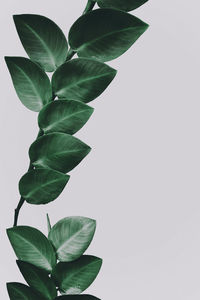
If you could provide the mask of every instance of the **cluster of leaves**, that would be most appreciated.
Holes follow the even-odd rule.
[[[85,12],[72,26],[69,32],[68,41],[60,28],[51,20],[43,16],[26,14],[14,16],[15,25],[22,44],[29,58],[21,57],[9,57],[5,58],[15,89],[21,102],[29,109],[38,113],[39,135],[29,148],[30,166],[28,172],[22,177],[19,183],[19,190],[21,197],[18,211],[24,202],[37,205],[46,204],[56,199],[62,192],[71,177],[67,174],[73,169],[87,156],[91,148],[73,135],[90,119],[94,109],[86,104],[99,96],[109,85],[116,75],[116,70],[104,63],[118,57],[128,50],[137,39],[144,33],[148,25],[136,17],[127,13],[145,3],[148,0],[89,0]],[[72,300],[99,300],[93,296],[87,295],[80,295],[95,279],[100,269],[102,262],[100,258],[83,254],[88,247],[93,237],[96,225],[95,221],[84,217],[70,217],[60,221],[49,230],[48,238],[35,228],[25,226],[15,226],[7,230],[9,239],[18,258],[17,264],[20,270],[29,286],[18,283],[8,283],[8,292],[11,300],[55,299]],[[96,2],[101,8],[91,11]],[[46,72],[54,72],[50,81]],[[79,58],[71,59],[76,53]],[[58,296],[58,291],[66,296]],[[17,225],[17,213],[15,223]]]
[[[71,299],[69,295],[77,295],[81,293],[90,286],[96,277],[102,265],[102,261],[100,258],[88,255],[83,255],[90,244],[93,238],[96,228],[96,224],[95,220],[83,217],[69,217],[61,220],[52,227],[49,227],[48,239],[42,232],[34,228],[26,226],[16,226],[6,230],[9,238],[18,259],[17,264],[24,278],[29,286],[19,283],[8,283],[7,286],[9,295],[11,300],[23,299],[34,300]],[[74,300],[85,299],[82,295],[80,296],[73,296]],[[98,299],[92,296],[87,295],[87,300]],[[66,295],[65,297],[57,296],[58,291],[62,294]]]

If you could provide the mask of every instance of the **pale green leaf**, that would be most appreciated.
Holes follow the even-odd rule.
[[[97,276],[100,270],[102,263],[101,259],[93,256],[89,256],[83,255],[78,260],[71,262],[62,262],[58,263],[53,272],[53,277],[54,277],[59,288],[63,293],[72,295],[81,293],[90,286]]]
[[[101,62],[94,60],[86,58],[77,58],[79,59],[74,59],[62,65],[54,74],[52,80],[53,91],[55,95],[57,95],[59,99],[65,98],[69,100],[77,100],[88,103],[93,100],[101,94],[108,86],[114,78],[116,74],[116,70]]]
[[[64,173],[68,172],[78,165],[86,155],[90,152],[91,148],[87,145],[78,139],[70,135],[62,133],[51,133],[41,137],[34,142],[31,146],[29,152],[30,159],[33,165],[37,168],[50,168]]]
[[[38,117],[38,121],[39,127],[43,130],[45,134],[50,133],[57,132],[61,132],[66,133],[72,135],[82,128],[89,119],[94,110],[93,108],[83,103],[78,101],[64,100],[56,101],[49,104],[42,109]]]
[[[97,59],[101,61],[109,61],[114,59],[118,57],[128,50],[139,37],[145,32],[148,27],[148,25],[139,19],[125,12],[117,10],[109,9],[98,9],[91,12],[80,17],[72,26],[69,33],[69,43],[73,50],[77,51],[78,57],[86,57],[93,58]]]
[[[36,266],[49,272],[51,272],[56,263],[56,256],[52,246],[48,239],[44,235],[43,233],[36,229],[32,227],[26,226],[15,226],[15,227],[7,229],[7,233],[12,246],[18,259],[32,264]]]
[[[36,62],[40,64],[43,69],[48,72],[54,71],[59,66],[65,62],[67,55],[68,47],[66,39],[61,29],[51,20],[43,16],[30,14],[24,14],[22,15],[15,15],[14,20],[20,39],[23,45],[25,50],[31,59]]]
[[[131,11],[139,7],[147,2],[149,0],[97,0],[99,7],[104,8],[110,8],[117,9],[125,11]]]
[[[31,288],[23,284],[15,282],[11,282],[13,283],[7,283],[7,288],[10,300],[45,300],[45,298],[41,297],[34,292]]]
[[[68,295],[60,296],[54,299],[57,300],[100,300],[100,299],[95,297],[91,295],[84,294],[82,295]]]
[[[57,292],[56,287],[53,281],[48,275],[48,273],[33,265],[25,262],[23,261],[17,261],[17,264],[24,278],[30,287],[34,289],[36,291],[47,300],[51,300],[57,296]]]
[[[21,195],[28,203],[33,204],[45,204],[50,202],[56,199],[62,192],[68,181],[71,176],[53,170],[47,169],[36,169],[30,171],[24,175],[21,179],[19,183],[19,190]]]
[[[68,217],[61,220],[54,225],[51,230],[49,234],[49,238],[57,252],[58,259],[63,262],[67,262],[75,260],[81,256],[86,250],[90,244],[93,238],[95,232],[96,226],[96,221],[85,217]]]
[[[52,97],[52,92],[50,82],[48,77],[42,69],[36,64],[30,60],[26,58],[22,57],[5,57],[6,62],[16,91],[19,98],[24,105],[31,110],[38,112],[42,109],[42,107],[50,101]]]

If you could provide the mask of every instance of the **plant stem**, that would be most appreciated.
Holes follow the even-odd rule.
[[[76,53],[76,51],[75,51],[70,48],[67,55],[66,60],[67,61],[71,60],[71,59]]]
[[[88,0],[86,7],[83,13],[83,15],[86,14],[92,10],[96,3],[96,1],[92,0]]]
[[[21,208],[26,200],[22,197],[21,197],[17,206],[15,210],[14,217],[14,225],[12,226],[17,226],[19,214]],[[83,15],[86,14],[92,10],[96,3],[96,1],[92,0],[88,0],[87,4],[84,10]],[[77,52],[70,48],[67,55],[66,61],[69,61],[76,53]],[[34,167],[30,161],[28,172],[34,169]],[[40,130],[37,137],[38,138],[43,135],[43,132],[44,131]],[[54,101],[55,97],[53,94],[52,101]]]
[[[91,11],[92,11],[92,10],[96,3],[96,1],[92,0],[88,0],[87,4],[82,15],[86,14]],[[66,60],[67,61],[71,60],[76,53],[76,51],[71,48],[70,48],[67,55]]]
[[[14,221],[14,225],[12,226],[17,226],[18,219],[20,210],[23,205],[25,201],[26,200],[22,197],[21,197],[16,209],[15,208]],[[34,169],[34,167],[31,162],[30,162],[28,170],[28,172]],[[41,130],[40,130],[37,136],[37,138],[38,138],[43,135],[43,131]]]

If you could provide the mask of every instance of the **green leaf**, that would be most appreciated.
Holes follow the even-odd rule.
[[[29,287],[25,285],[20,283],[13,282],[11,283],[7,283],[7,288],[10,299],[11,300],[45,300],[45,298],[39,296]]]
[[[51,300],[57,296],[57,292],[56,287],[52,279],[50,279],[50,278],[46,272],[31,264],[21,261],[17,261],[17,264],[24,278],[30,287],[37,291],[38,293],[46,299]]]
[[[67,55],[68,47],[66,39],[61,29],[51,20],[43,16],[38,15],[26,14],[21,15],[15,15],[14,20],[18,34],[25,50],[31,59],[36,62],[40,64],[43,69],[48,72],[54,71],[59,66],[65,62]]]
[[[56,199],[62,192],[68,181],[71,176],[53,170],[47,169],[36,169],[30,171],[24,175],[21,179],[19,183],[19,190],[21,195],[28,203],[33,204],[45,204],[50,202]]]
[[[5,57],[6,62],[16,91],[19,98],[24,105],[29,109],[37,112],[41,110],[43,106],[51,100],[52,96],[50,81],[48,77],[42,69],[38,65],[26,58],[22,57]]]
[[[102,259],[92,256],[86,256],[86,255],[81,257],[77,260],[72,262],[59,262],[53,271],[53,275],[60,290],[65,293],[73,295],[74,294],[79,294],[81,293],[90,286],[97,276],[101,267],[102,263]]]
[[[80,17],[72,26],[69,33],[69,42],[72,49],[76,51],[79,57],[89,57],[97,59],[101,61],[109,61],[114,59],[118,57],[128,50],[137,39],[145,32],[148,27],[148,25],[139,19],[131,15],[124,12],[118,10],[106,9],[98,9],[91,12]]]
[[[70,295],[60,296],[54,299],[57,300],[100,300],[100,299],[95,297],[91,295],[86,295],[87,294],[83,295]]]
[[[56,263],[56,256],[52,246],[48,239],[44,235],[43,233],[36,229],[28,226],[15,226],[15,227],[7,229],[7,233],[12,246],[18,259],[23,261],[28,262],[36,266],[49,272],[51,272]]]
[[[74,59],[62,65],[54,74],[52,79],[52,83],[54,94],[58,96],[59,100],[65,98],[69,100],[77,100],[88,103],[93,100],[101,94],[108,86],[114,78],[116,74],[116,70],[101,62],[95,60],[84,58],[77,58],[79,59]]]
[[[86,250],[90,244],[93,238],[95,232],[96,226],[96,221],[88,218],[82,217],[68,217],[61,220],[53,226],[49,234],[49,238],[53,244],[53,245],[57,252],[57,256],[59,260],[63,262],[67,262],[72,261],[80,257]]]
[[[125,11],[131,11],[139,7],[147,2],[149,0],[98,0],[97,2],[99,6],[99,7],[104,8],[110,8],[117,9]]]
[[[90,152],[91,148],[84,143],[78,139],[70,135],[62,133],[51,133],[41,137],[34,142],[31,146],[29,152],[30,159],[33,165],[37,168],[50,168],[64,173],[68,172],[78,165],[86,155]]]
[[[78,101],[68,100],[62,100],[58,101],[55,101],[49,104],[42,109],[38,117],[38,121],[39,127],[43,130],[45,134],[49,133],[58,132],[68,133],[68,134],[72,135],[81,129],[87,121],[88,121],[94,110],[93,108],[83,103]]]

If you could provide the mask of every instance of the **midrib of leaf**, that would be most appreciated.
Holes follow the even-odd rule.
[[[76,150],[65,151],[57,152],[52,155],[47,156],[48,159],[52,158],[50,157],[54,158],[55,155],[56,157],[61,155],[62,154],[74,153],[78,152],[77,153],[82,151],[84,149],[74,149]],[[42,163],[46,160],[44,159],[40,158],[42,159],[37,160],[32,163],[35,165],[39,164],[38,163],[43,165],[44,166],[46,165]]]
[[[16,288],[14,288],[15,292],[19,295],[23,297],[24,300],[27,300],[27,298],[24,298],[24,294],[19,290]]]
[[[83,109],[85,110],[80,110],[80,111],[69,114],[66,116],[60,119],[58,120],[60,121],[55,122],[48,126],[43,129],[46,131],[48,131],[49,130],[58,124],[62,123],[62,122],[67,120],[68,119],[69,119],[75,115],[81,114],[82,113],[88,110],[88,111],[91,109]]]
[[[62,251],[62,249],[66,247],[67,245],[68,244],[69,244],[71,240],[75,239],[81,232],[86,227],[90,227],[87,225],[91,225],[89,223],[85,225],[78,231],[66,241],[57,249],[57,252]]]
[[[15,233],[17,236],[27,244],[31,245],[36,251],[36,252],[40,254],[40,256],[42,256],[47,263],[50,268],[51,271],[52,268],[49,262],[45,256],[41,253],[35,245],[31,243],[26,239],[22,236],[18,235]]]
[[[20,68],[17,64],[14,63],[18,70],[24,75],[27,80],[31,85],[33,89],[33,92],[34,90],[36,96],[37,96],[40,101],[41,107],[43,106],[43,102],[41,96],[38,92],[36,87],[35,86],[33,82],[25,72],[24,70]]]
[[[25,26],[36,36],[44,48],[48,54],[50,58],[52,64],[55,68],[57,67],[56,64],[54,57],[52,54],[52,53],[48,47],[43,39],[41,39],[41,38],[35,30],[34,32],[34,29],[26,23],[24,21]]]
[[[81,267],[78,271],[74,272],[72,272],[74,273],[70,275],[69,273],[68,275],[66,279],[67,280],[63,280],[64,285],[65,284],[75,276],[79,273],[84,272],[85,268],[87,270],[89,266],[91,266],[96,264],[100,261],[96,261],[92,262],[88,264],[85,266]]]
[[[89,77],[86,79],[81,80],[77,81],[76,82],[65,87],[57,91],[56,93],[59,97],[60,92],[62,93],[63,91],[67,91],[67,90],[72,88],[77,85],[85,82],[94,80],[99,78],[104,77],[113,73],[115,72],[113,71],[109,71],[111,72],[108,72],[98,75],[90,77]]]
[[[31,196],[30,197],[37,191],[48,186],[49,185],[53,184],[51,183],[55,183],[63,180],[61,179],[54,179],[56,180],[52,180],[45,184],[40,185],[40,187],[36,188],[27,195],[27,197]]]
[[[100,37],[87,42],[82,45],[76,49],[73,49],[79,51],[80,51],[87,47],[87,46],[92,44],[99,40],[100,40],[109,36],[115,35],[115,34],[127,31],[137,30],[135,29],[140,28],[140,26],[136,26],[134,27],[124,28],[124,29],[113,31],[104,35],[100,36]]]

